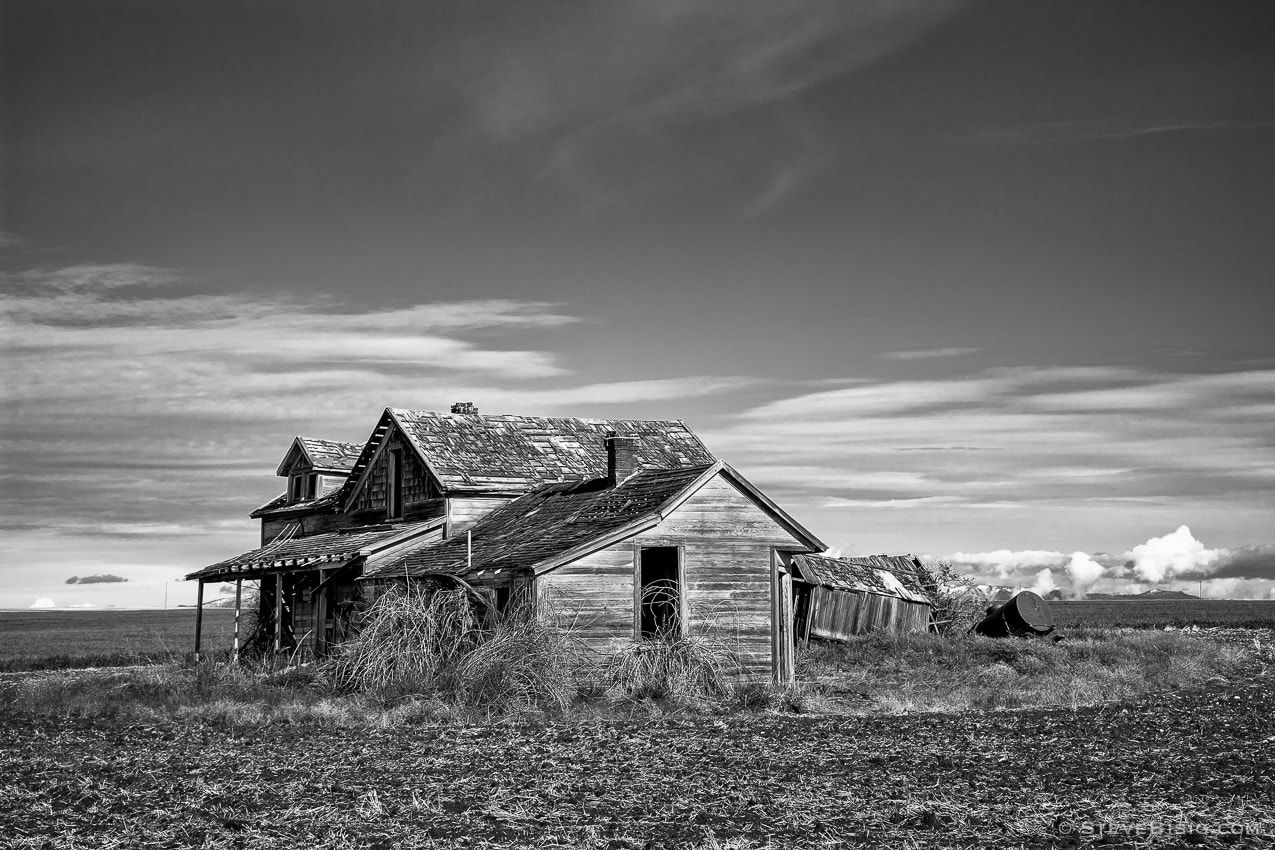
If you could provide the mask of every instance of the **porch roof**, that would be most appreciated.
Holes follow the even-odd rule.
[[[440,517],[421,522],[357,527],[302,537],[293,536],[297,528],[292,525],[270,544],[209,566],[187,575],[185,579],[202,581],[257,577],[264,574],[316,568],[327,565],[341,566],[385,548],[409,541],[441,526],[446,520]]]

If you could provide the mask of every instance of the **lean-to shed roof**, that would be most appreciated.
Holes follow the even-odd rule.
[[[799,554],[792,557],[802,577],[806,582],[839,590],[855,591],[899,597],[910,601],[930,604],[932,600],[926,595],[918,561],[914,557],[880,555],[853,557],[833,557],[821,555]]]

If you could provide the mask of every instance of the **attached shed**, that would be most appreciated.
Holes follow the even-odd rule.
[[[873,631],[901,634],[926,631],[929,626],[933,604],[924,589],[924,580],[920,561],[910,556],[833,557],[811,554],[795,554],[793,558],[794,575],[793,590],[798,637],[840,640]]]

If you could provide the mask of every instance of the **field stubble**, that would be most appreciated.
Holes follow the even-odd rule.
[[[1261,846],[1275,842],[1269,801],[1275,797],[1275,634],[1266,629],[1182,632],[1075,629],[1065,643],[876,636],[809,652],[801,663],[807,686],[793,691],[742,685],[717,701],[615,698],[580,693],[565,711],[482,712],[444,693],[373,695],[334,691],[313,668],[262,670],[174,663],[138,670],[32,674],[0,684],[0,820],[13,847],[182,846],[235,847],[692,847],[1078,847]],[[1227,830],[1264,830],[1267,836],[1222,834]]]

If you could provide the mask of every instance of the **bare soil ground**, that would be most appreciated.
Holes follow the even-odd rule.
[[[1275,847],[1275,656],[1254,650],[1242,666],[1197,686],[1089,708],[821,718],[773,713],[714,717],[672,715],[594,722],[582,719],[457,727],[412,726],[380,732],[282,724],[233,729],[205,722],[86,720],[10,713],[0,718],[0,834],[9,847],[596,847],[600,848],[921,847]],[[1270,646],[1272,633],[1226,629],[1200,639]]]

